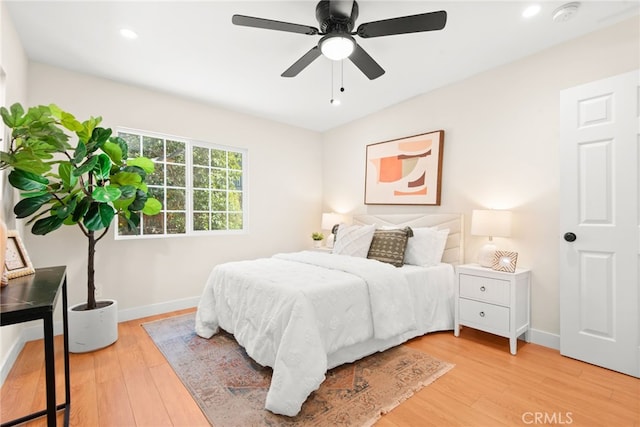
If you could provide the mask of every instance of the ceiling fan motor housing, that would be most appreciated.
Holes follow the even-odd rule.
[[[359,10],[357,2],[353,1],[353,4],[350,15],[343,14],[336,10],[332,14],[330,1],[326,0],[321,0],[316,7],[316,16],[320,29],[321,33],[329,34],[330,33],[351,33],[354,27],[354,24],[357,19]]]

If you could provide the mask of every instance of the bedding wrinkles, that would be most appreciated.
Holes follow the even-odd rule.
[[[210,275],[199,303],[196,319],[196,333],[205,338],[211,337],[221,327],[234,335],[236,339],[256,362],[273,368],[273,376],[265,407],[275,413],[291,416],[296,415],[309,394],[318,388],[324,379],[327,368],[327,355],[342,348],[376,337],[385,337],[415,328],[413,310],[407,310],[412,304],[406,280],[393,266],[366,259],[313,252],[302,252],[293,254],[279,254],[271,258],[227,263],[215,267]]]
[[[273,257],[320,266],[326,268],[339,270],[356,275],[364,280],[367,284],[371,309],[374,332],[374,338],[383,339],[405,332],[415,327],[415,320],[411,311],[406,309],[411,306],[410,289],[405,277],[396,270],[392,265],[363,258],[322,253],[304,251],[295,253],[278,254]]]

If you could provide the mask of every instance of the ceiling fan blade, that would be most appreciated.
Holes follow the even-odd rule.
[[[316,35],[319,31],[317,28],[304,25],[290,23],[266,19],[235,14],[232,18],[232,23],[236,25],[258,28],[303,34],[312,35]]]
[[[322,54],[318,46],[314,46],[291,66],[280,75],[283,77],[294,77],[297,75],[310,64]]]
[[[354,52],[350,55],[349,59],[371,80],[373,80],[383,75],[385,71],[360,45],[356,45]]]
[[[441,30],[446,26],[447,16],[446,10],[421,14],[370,22],[362,24],[357,28],[357,33],[360,37],[367,38],[427,31]]]
[[[347,19],[351,17],[353,6],[353,0],[329,0],[329,8],[330,16],[339,19]]]

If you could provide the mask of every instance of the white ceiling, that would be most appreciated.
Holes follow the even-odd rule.
[[[531,1],[359,1],[360,14],[355,26],[370,21],[440,10],[449,12],[445,30],[356,40],[387,72],[381,77],[370,82],[349,60],[344,63],[344,93],[340,94],[340,65],[321,56],[295,78],[282,78],[280,74],[317,43],[320,37],[235,26],[230,21],[234,13],[319,27],[315,17],[315,1],[47,1],[4,1],[30,60],[140,86],[168,92],[217,106],[317,131],[325,131],[402,101],[595,30],[609,26],[639,13],[639,0],[615,1],[583,1],[573,19],[562,23],[552,22],[551,15],[564,1],[539,1],[543,9],[536,17],[526,20],[520,14]],[[139,33],[137,40],[125,40],[118,33],[123,26]],[[332,107],[332,64],[335,69],[333,95],[342,99],[340,107]]]

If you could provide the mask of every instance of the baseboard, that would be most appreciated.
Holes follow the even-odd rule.
[[[118,322],[123,322],[146,317],[194,307],[196,307],[200,298],[199,296],[144,306],[121,310],[118,314]],[[21,331],[4,360],[0,369],[0,386],[3,384],[10,371],[17,359],[26,342],[41,339],[43,338],[43,329],[40,321],[34,326],[26,327]],[[61,320],[54,322],[54,334],[58,335],[62,334],[63,326]]]
[[[8,352],[5,357],[0,368],[0,386],[3,384],[9,373],[11,369],[15,363],[18,357],[26,342],[22,333],[20,333]]]
[[[535,329],[529,329],[529,338],[530,342],[546,347],[558,350],[560,349],[560,335],[554,334],[548,332]]]
[[[193,297],[145,306],[122,310],[119,311],[118,316],[118,321],[123,322],[146,317],[166,313],[173,311],[196,307],[200,299],[200,295],[196,297]]]

